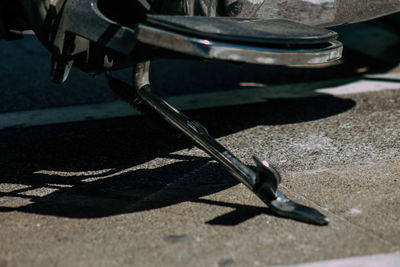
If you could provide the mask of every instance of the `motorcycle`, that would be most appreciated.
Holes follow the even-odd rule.
[[[266,161],[253,157],[256,164],[256,171],[243,163],[208,134],[207,129],[198,122],[191,119],[152,92],[149,77],[150,60],[161,58],[188,58],[295,67],[315,67],[335,64],[341,57],[343,47],[334,31],[323,28],[347,23],[358,22],[400,11],[400,2],[396,0],[218,0],[116,0],[112,1],[100,0],[3,0],[0,4],[0,39],[12,40],[21,37],[21,31],[33,30],[41,42],[51,52],[51,80],[56,83],[64,83],[72,67],[76,67],[88,73],[104,73],[108,78],[110,87],[122,98],[144,113],[157,113],[221,164],[237,179],[249,188],[273,211],[281,216],[319,225],[326,225],[330,220],[317,210],[304,206],[289,199],[278,189],[281,179],[279,172]],[[111,71],[133,67],[133,86],[114,78]]]

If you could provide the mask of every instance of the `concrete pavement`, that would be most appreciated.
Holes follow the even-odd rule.
[[[318,208],[333,220],[327,227],[314,226],[274,216],[264,205],[243,186],[237,184],[231,176],[198,149],[180,150],[187,142],[174,140],[175,132],[148,122],[141,117],[108,121],[90,122],[7,131],[2,133],[2,161],[1,235],[0,256],[7,265],[66,265],[207,266],[256,266],[293,264],[398,251],[400,243],[399,207],[400,149],[399,114],[400,90],[345,96],[355,102],[355,107],[339,114],[325,118],[281,124],[277,122],[272,123],[263,115],[274,111],[267,105],[253,105],[219,110],[218,116],[210,119],[211,111],[198,112],[195,116],[209,126],[211,133],[223,136],[219,140],[250,165],[253,152],[279,166],[283,175],[282,190],[296,201]],[[242,118],[231,117],[237,112],[254,120],[242,125]],[[129,125],[142,125],[147,127],[135,134]],[[297,117],[309,116],[310,109],[296,112]],[[312,109],[324,108],[313,102]]]

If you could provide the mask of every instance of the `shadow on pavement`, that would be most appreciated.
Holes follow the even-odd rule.
[[[17,211],[73,218],[96,218],[159,208],[187,201],[191,201],[211,205],[235,207],[235,211],[207,222],[211,224],[234,225],[262,213],[272,214],[268,208],[226,203],[199,199],[237,184],[236,180],[220,166],[208,158],[173,154],[174,152],[191,146],[191,143],[179,136],[177,132],[160,119],[142,116],[117,119],[8,130],[0,133],[0,148],[2,152],[0,156],[0,178],[5,190],[0,190],[0,212]],[[337,98],[332,95],[297,99],[276,99],[257,104],[192,111],[186,114],[206,125],[213,136],[218,137],[224,136],[260,125],[276,125],[301,122],[320,119],[344,112],[355,106],[355,102],[350,99]],[[7,199],[22,199],[18,205],[11,201],[12,205],[7,205]],[[145,165],[152,160],[153,165]]]

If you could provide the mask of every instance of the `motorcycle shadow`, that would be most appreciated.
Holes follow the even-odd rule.
[[[233,207],[235,211],[208,221],[209,224],[235,225],[259,214],[273,214],[268,208],[241,204],[227,203],[202,198],[237,185],[237,181],[218,164],[204,156],[192,156],[183,150],[192,144],[159,118],[148,116],[132,117],[19,129],[13,129],[0,133],[0,148],[3,152],[0,157],[2,167],[0,173],[4,190],[0,191],[0,212],[8,212],[15,211],[72,218],[98,218],[161,208],[188,201],[212,205]],[[221,137],[260,125],[277,125],[315,120],[341,113],[355,106],[354,100],[322,95],[317,97],[294,99],[275,99],[262,103],[220,108],[213,108],[186,112],[189,116],[203,123],[214,137]],[[20,204],[7,204],[7,199],[21,199]]]

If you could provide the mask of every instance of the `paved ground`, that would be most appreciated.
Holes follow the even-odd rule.
[[[277,217],[243,186],[239,184],[217,164],[159,120],[141,116],[123,116],[116,118],[65,120],[58,112],[77,112],[71,104],[79,105],[79,110],[98,104],[115,102],[117,98],[96,82],[79,76],[60,89],[47,82],[39,66],[43,65],[40,52],[33,52],[32,72],[24,76],[13,61],[2,66],[1,95],[3,129],[0,136],[0,266],[52,265],[63,266],[258,266],[304,264],[308,266],[379,266],[398,266],[400,262],[400,161],[400,76],[396,67],[399,59],[393,49],[398,37],[382,26],[369,25],[368,33],[375,32],[375,37],[365,41],[362,46],[353,41],[346,55],[344,64],[330,69],[306,70],[277,69],[256,67],[206,63],[194,66],[191,62],[177,70],[182,71],[191,66],[201,74],[181,80],[192,95],[202,93],[202,97],[233,95],[223,103],[211,103],[205,108],[185,112],[209,127],[210,133],[250,166],[253,153],[268,160],[281,170],[283,178],[282,190],[293,199],[316,208],[331,218],[331,224],[321,227]],[[33,111],[42,114],[53,112],[61,124],[37,122],[35,127],[21,128],[4,122],[14,119],[29,118]],[[168,79],[156,79],[156,86],[167,88],[164,95],[188,97],[183,86],[172,90],[179,74]],[[173,62],[159,62],[158,77],[163,77],[165,71],[177,65]],[[364,26],[351,31],[356,39],[366,33]],[[204,75],[210,69],[220,70],[221,77]],[[373,43],[377,36],[384,37],[387,42]],[[253,97],[243,97],[243,88]]]

